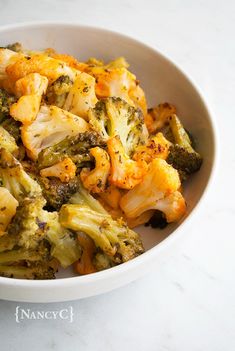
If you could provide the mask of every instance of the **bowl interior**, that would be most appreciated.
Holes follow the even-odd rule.
[[[214,158],[214,135],[208,111],[202,99],[192,84],[181,71],[167,59],[157,52],[150,48],[136,41],[118,34],[103,30],[94,28],[83,27],[72,25],[58,25],[38,24],[40,25],[22,26],[0,30],[0,44],[1,46],[18,41],[22,43],[24,47],[32,49],[40,49],[51,47],[63,53],[71,54],[82,61],[92,57],[100,58],[106,61],[113,59],[120,56],[124,56],[130,64],[130,70],[135,73],[145,91],[147,98],[149,107],[154,106],[161,102],[169,102],[176,105],[179,115],[182,119],[187,129],[191,131],[196,140],[198,150],[203,155],[204,161],[203,165],[199,173],[195,174],[185,185],[184,193],[187,201],[188,209],[187,214],[182,221],[185,221],[187,217],[196,206],[202,195],[210,177]],[[148,227],[140,227],[138,230],[142,237],[147,250],[155,246],[173,232],[180,224],[175,225],[170,225],[164,230],[152,229]],[[71,276],[71,272],[68,271],[59,273],[59,277]]]

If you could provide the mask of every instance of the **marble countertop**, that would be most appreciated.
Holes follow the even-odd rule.
[[[26,320],[16,324],[15,313],[17,303],[0,301],[0,349],[10,351],[20,350],[91,351],[131,350],[140,351],[235,351],[235,231],[234,227],[235,207],[233,183],[235,176],[235,105],[234,101],[235,81],[235,2],[227,0],[220,1],[207,0],[203,1],[171,0],[158,1],[154,0],[85,1],[75,0],[28,0],[8,1],[0,0],[1,24],[39,20],[63,20],[104,27],[127,34],[141,40],[165,53],[187,72],[200,87],[216,117],[220,133],[220,164],[215,185],[200,213],[192,223],[188,234],[161,266],[153,267],[151,272],[143,278],[127,286],[103,295],[69,303],[43,304],[20,304],[21,308],[46,311],[66,309],[72,306],[74,313],[73,323],[61,319],[35,320]]]

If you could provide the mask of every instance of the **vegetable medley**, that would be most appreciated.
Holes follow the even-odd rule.
[[[142,224],[162,227],[169,223],[179,221],[186,211],[186,204],[182,192],[182,182],[201,168],[202,158],[194,149],[192,138],[184,128],[173,105],[163,103],[148,110],[144,92],[135,76],[128,69],[128,63],[121,57],[107,64],[94,58],[82,63],[70,55],[56,53],[52,48],[37,52],[24,49],[17,43],[0,49],[0,256],[0,276],[31,279],[52,279],[59,268],[72,265],[77,274],[90,274],[123,263],[143,253],[144,249],[140,236],[132,229]]]

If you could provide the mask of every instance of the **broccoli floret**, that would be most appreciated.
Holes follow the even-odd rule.
[[[202,159],[201,155],[194,150],[192,143],[189,136],[178,117],[176,115],[172,115],[169,119],[169,125],[174,139],[174,143],[169,149],[169,154],[167,160],[168,163],[178,170],[182,180],[185,180],[191,174],[199,170],[202,164]]]
[[[92,158],[89,152],[89,149],[98,146],[105,147],[105,143],[103,139],[99,135],[99,134],[93,131],[87,131],[74,136],[65,138],[65,139],[55,145],[46,148],[42,150],[39,154],[38,159],[38,163],[39,169],[49,167],[61,161],[68,156],[78,167],[83,167],[92,163]]]
[[[63,75],[58,78],[58,79],[54,81],[50,87],[48,88],[47,93],[45,97],[45,101],[49,104],[55,105],[61,108],[62,108],[65,102],[67,96],[73,84],[73,82],[70,78],[69,76]]]
[[[93,259],[93,264],[97,271],[105,270],[106,269],[110,268],[115,265],[113,261],[110,258],[110,257],[102,252],[97,252],[94,258]]]
[[[140,238],[138,234],[128,228],[121,218],[116,221],[108,214],[103,214],[93,210],[89,207],[84,205],[68,204],[67,205],[63,205],[60,211],[60,220],[63,226],[76,231],[83,231],[92,238],[96,246],[101,249],[104,253],[110,257],[115,264],[119,264],[127,261],[143,253],[144,249]]]
[[[46,201],[41,197],[36,197],[38,198],[30,199],[26,198],[17,209],[16,214],[8,228],[7,236],[15,243],[7,250],[11,250],[16,245],[28,249],[37,250],[42,240],[44,240],[48,242],[50,246],[50,255],[58,260],[63,267],[67,267],[77,260],[80,256],[81,251],[78,242],[71,232],[60,225],[57,212],[49,212],[43,209]],[[5,250],[6,244],[3,239],[3,246]],[[5,236],[0,239],[0,252],[1,250],[1,241]]]
[[[16,143],[18,143],[19,142],[21,138],[20,129],[21,123],[18,121],[17,121],[10,117],[6,117],[1,124],[1,125],[4,129],[8,131],[9,134],[13,137],[14,137]]]
[[[40,220],[42,209],[45,204],[45,200],[41,197],[35,198],[25,198],[16,209],[16,214],[11,222],[8,227],[8,231],[7,236],[13,240],[18,246],[27,248],[28,249],[35,249],[38,245],[39,242],[43,239],[45,230],[45,223]],[[0,240],[0,252],[1,250],[1,240],[5,241],[4,240],[4,235]]]
[[[202,157],[196,152],[190,152],[186,149],[177,144],[173,145],[169,148],[169,154],[167,160],[168,163],[178,170],[181,178],[181,180],[186,180],[190,174],[191,174],[199,170],[202,164]]]
[[[9,114],[10,106],[14,103],[16,102],[16,98],[8,93],[4,89],[0,89],[0,122],[4,120]]]
[[[39,184],[40,184],[42,189],[43,195],[47,201],[47,206],[56,210],[61,209],[59,208],[63,205],[62,204],[66,203],[73,194],[77,192],[79,187],[78,178],[76,177],[70,180],[69,182],[65,183],[61,182],[58,178],[52,177],[54,178],[38,177]]]
[[[41,252],[39,249],[35,250],[31,250],[25,249],[19,248],[21,249],[16,249],[0,253],[0,265],[5,264],[10,264],[22,261],[27,261],[32,262],[39,261],[43,259],[46,259],[49,253],[46,249]]]
[[[126,102],[120,98],[113,97],[101,100],[100,100],[93,109],[90,109],[89,114],[89,122],[98,133],[106,140],[110,138],[115,136],[119,136],[124,148],[126,154],[129,156],[133,153],[137,145],[145,144],[148,137],[148,133],[145,125],[143,116],[141,110],[135,108],[131,106]]]
[[[139,235],[135,232],[129,229],[121,218],[116,221],[112,219],[112,218],[97,200],[80,184],[79,191],[70,198],[70,204],[61,206],[60,218],[62,225],[76,231],[82,231],[88,235],[94,242],[97,248],[97,251],[94,256],[93,263],[97,270],[105,269],[117,264],[127,261],[139,255],[145,251]]]
[[[5,272],[0,269],[0,273],[15,276],[16,272],[11,270],[11,266],[19,268],[19,273],[23,268],[20,266],[26,266],[26,268],[35,268],[44,273],[37,276],[34,269],[31,271],[26,269],[26,272],[34,272],[35,279],[47,279],[45,274],[51,276],[51,262],[56,259],[63,267],[67,267],[79,259],[81,255],[81,248],[74,234],[67,229],[63,228],[59,222],[58,216],[58,212],[48,212],[43,209],[46,201],[41,197],[35,198],[26,198],[21,202],[11,223],[9,224],[7,233],[0,237],[0,265],[6,265],[10,267]],[[41,268],[47,266],[47,270]],[[54,270],[58,267],[55,265]]]
[[[56,268],[51,265],[52,260],[51,251],[51,245],[45,236],[46,228],[46,224],[40,218],[42,212],[43,212],[42,208],[45,203],[43,198],[37,197],[39,198],[33,199],[25,198],[16,209],[16,213],[11,223],[9,224],[7,233],[0,237],[0,275],[19,278],[38,279],[44,279],[53,278]]]
[[[19,201],[23,200],[26,197],[36,197],[41,195],[41,188],[38,183],[31,178],[24,170],[20,163],[10,152],[3,148],[0,148],[0,178],[2,186],[8,189],[13,196]]]
[[[10,135],[8,131],[4,128],[1,125],[0,128],[0,148],[4,148],[10,152],[11,153],[17,154],[18,148],[17,144],[16,144],[15,140],[12,135]]]
[[[35,279],[39,280],[50,279],[55,279],[55,273],[56,271],[52,265],[41,262],[40,263],[36,262],[38,263],[27,265],[0,265],[0,276],[8,277],[10,278],[27,279],[31,279],[31,280]]]
[[[18,202],[5,187],[0,187],[0,236],[4,234],[8,226],[12,219],[15,215],[17,206],[20,204]]]
[[[78,260],[81,256],[81,248],[77,240],[75,235],[70,231],[62,226],[59,221],[58,212],[51,212],[43,211],[40,220],[46,223],[46,230],[45,237],[49,242],[51,246],[51,250],[50,252],[52,257],[56,258],[64,268],[69,266]]]
[[[95,199],[82,185],[80,181],[78,181],[78,188],[77,192],[73,195],[71,197],[69,200],[69,203],[74,204],[78,204],[82,205],[87,206],[93,210],[99,213],[103,214],[107,214],[106,210],[103,207],[98,200]]]
[[[153,215],[147,223],[145,223],[145,226],[151,226],[152,228],[156,228],[163,229],[168,225],[167,221],[162,211],[156,210]]]

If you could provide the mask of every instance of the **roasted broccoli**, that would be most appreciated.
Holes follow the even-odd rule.
[[[16,209],[18,205],[18,201],[12,196],[8,189],[4,188],[5,187],[0,187],[0,236],[4,234],[7,227],[9,223],[10,223],[16,212]]]
[[[29,262],[25,262],[21,264],[15,265],[16,264],[8,265],[0,265],[0,276],[12,278],[24,279],[28,279],[32,280],[35,279],[40,280],[51,279],[55,279],[55,272],[57,271],[57,267],[56,264],[53,260],[48,263],[40,261],[40,262],[33,263]]]
[[[39,169],[49,167],[61,161],[65,158],[68,157],[75,163],[77,167],[81,167],[88,166],[94,162],[90,154],[89,149],[97,146],[105,148],[105,142],[99,134],[94,131],[86,131],[86,132],[75,135],[77,136],[67,137],[60,142],[52,146],[48,147],[44,149],[39,153],[38,160],[38,165]]]
[[[70,200],[73,204],[62,205],[60,212],[60,221],[63,226],[77,232],[81,231],[87,234],[94,242],[99,252],[99,249],[104,254],[115,264],[119,264],[127,261],[143,253],[144,249],[140,238],[138,234],[128,228],[122,219],[114,220],[112,218],[94,198],[80,185],[80,191],[73,196]]]
[[[62,226],[59,221],[58,214],[57,212],[48,212],[44,210],[40,218],[41,223],[45,223],[46,227],[45,233],[45,237],[49,242],[51,246],[50,254],[60,262],[61,266],[65,268],[69,266],[75,262],[80,258],[81,254],[81,248],[77,240],[75,235],[70,231]]]
[[[4,148],[10,152],[10,153],[14,153],[16,154],[18,150],[18,147],[13,136],[4,128],[1,125],[0,127],[0,148]]]
[[[92,238],[96,246],[100,248],[103,252],[111,258],[114,263],[118,264],[129,260],[144,252],[143,247],[139,235],[128,228],[126,224],[120,219],[115,222],[109,214],[103,214],[93,210],[87,206],[84,205],[68,204],[67,205],[63,205],[60,211],[60,220],[63,226],[76,231],[83,231]]]
[[[167,225],[168,224],[164,215],[163,212],[159,211],[160,210],[155,210],[152,216],[146,224],[145,222],[145,226],[152,226],[150,227],[155,228],[164,229]]]
[[[120,98],[112,97],[106,99],[100,100],[93,109],[90,109],[89,114],[89,122],[93,127],[106,141],[110,138],[115,136],[119,136],[124,148],[126,154],[130,156],[133,152],[138,144],[139,145],[146,143],[148,137],[148,133],[144,123],[142,112],[140,110],[133,107]]]
[[[50,244],[45,238],[45,231],[46,225],[40,221],[39,217],[45,202],[42,198],[39,197],[34,199],[25,198],[19,205],[16,210],[16,213],[12,221],[7,228],[7,233],[0,237],[0,274],[6,276],[21,278],[27,278],[44,279],[53,278],[55,272],[52,268],[52,257],[50,253]]]
[[[9,134],[13,137],[14,137],[16,143],[18,143],[19,142],[21,137],[20,132],[20,128],[21,124],[20,122],[15,120],[11,117],[7,117],[2,121],[1,125],[4,129],[8,131]]]
[[[16,210],[16,213],[13,219],[9,225],[7,229],[7,234],[6,236],[10,238],[12,242],[16,242],[19,247],[23,247],[27,249],[33,249],[37,248],[38,244],[44,237],[45,223],[40,220],[40,218],[45,201],[41,196],[34,198],[24,198],[20,203]],[[4,235],[0,240],[3,239],[4,243]],[[1,241],[0,243],[0,252],[1,250]]]
[[[49,104],[55,105],[61,108],[62,108],[65,102],[67,96],[73,84],[73,82],[70,78],[69,76],[63,75],[62,75],[51,84],[48,89],[45,97],[45,101]]]
[[[201,155],[194,150],[192,146],[192,143],[188,134],[185,130],[180,120],[176,115],[172,115],[169,119],[169,124],[172,134],[174,138],[174,144],[170,146],[169,150],[169,154],[166,161],[179,171],[182,180],[185,180],[191,174],[199,170],[202,164],[202,159]]]
[[[15,104],[16,99],[14,96],[9,94],[6,90],[2,89],[0,89],[0,122],[2,121],[9,115],[10,107],[14,102]]]
[[[35,197],[40,196],[42,192],[40,187],[38,183],[29,176],[24,170],[21,164],[10,152],[3,148],[0,148],[0,178],[2,186],[8,189],[13,196],[19,201],[23,200],[26,197]]]
[[[71,179],[68,183],[64,183],[59,180],[58,178],[54,178],[38,177],[38,181],[42,189],[42,192],[45,199],[46,199],[48,208],[51,208],[56,210],[60,209],[61,206],[68,201],[71,196],[78,191],[79,185],[78,178]]]
[[[83,186],[79,180],[78,181],[77,183],[78,187],[77,192],[71,196],[70,200],[69,198],[69,203],[74,204],[78,204],[86,206],[97,212],[101,213],[102,214],[107,214],[106,210],[103,207],[98,200],[95,199]]]
[[[8,276],[17,274],[14,268],[18,268],[24,277],[24,271],[34,273],[36,279],[42,279],[52,278],[52,264],[56,259],[63,267],[67,267],[79,259],[81,255],[81,248],[73,233],[62,227],[59,221],[57,212],[48,212],[43,209],[46,201],[41,197],[35,198],[25,198],[16,209],[16,213],[12,221],[7,228],[7,233],[0,237],[0,265],[7,265],[8,269],[4,271]],[[25,269],[30,267],[32,270]],[[54,271],[57,267],[55,264]]]

